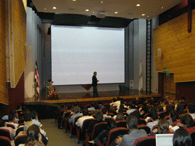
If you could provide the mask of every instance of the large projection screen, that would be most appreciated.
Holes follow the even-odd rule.
[[[69,85],[92,84],[92,76],[94,71],[97,71],[97,79],[99,80],[99,84],[110,83],[124,83],[124,43],[124,28],[109,28],[89,27],[67,26],[51,25],[52,46],[52,80],[54,85]]]

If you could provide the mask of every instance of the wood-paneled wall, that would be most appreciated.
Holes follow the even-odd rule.
[[[192,13],[192,32],[188,33],[187,29],[188,23],[188,17],[187,13],[180,16],[160,26],[154,30],[154,47],[155,51],[156,71],[159,72],[163,72],[163,68],[169,68],[169,72],[174,73],[174,82],[180,82],[195,81],[195,10],[193,10]],[[158,49],[161,49],[161,57],[158,57]]]
[[[6,13],[5,8],[5,4],[6,0],[0,0],[0,78],[1,76],[0,81],[0,103],[8,104],[7,92],[6,83],[6,44],[5,46],[6,42],[5,35],[6,33],[5,25],[6,27],[5,22],[6,18],[5,17]]]
[[[10,51],[10,62],[11,68],[10,72],[11,86],[13,88],[15,88],[19,81],[23,73],[26,66],[26,60],[25,56],[26,50],[26,14],[23,3],[21,0],[10,0],[10,6],[11,4],[10,13],[12,16],[12,20],[10,25],[11,29],[11,37],[10,42],[12,45]]]

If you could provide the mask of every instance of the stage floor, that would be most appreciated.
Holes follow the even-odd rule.
[[[137,97],[138,95],[140,98],[155,97],[159,97],[162,95],[154,93],[141,92],[137,90],[123,90],[121,91],[114,91],[98,92],[99,96],[100,97],[93,97],[93,93],[92,92],[78,93],[61,93],[60,95],[60,99],[56,100],[47,100],[46,96],[44,94],[41,96],[39,101],[35,101],[37,100],[30,98],[32,99],[25,99],[25,102],[38,102],[55,103],[61,103],[78,102],[82,102],[97,101],[101,100],[102,101],[108,100],[112,100],[112,99],[117,97],[118,96],[125,99],[132,99]]]

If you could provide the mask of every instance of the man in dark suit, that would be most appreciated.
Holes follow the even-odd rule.
[[[93,97],[99,97],[97,89],[97,82],[99,82],[99,80],[97,80],[97,79],[96,75],[97,77],[97,72],[95,71],[93,76],[92,79],[93,93]]]

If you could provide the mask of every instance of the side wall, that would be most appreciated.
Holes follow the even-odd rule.
[[[192,32],[190,33],[189,34],[187,30],[188,26],[188,17],[187,13],[184,14],[160,26],[154,30],[154,44],[155,52],[156,66],[156,70],[159,72],[163,72],[163,68],[169,68],[169,72],[174,74],[174,82],[182,82],[195,81],[195,62],[194,58],[195,50],[195,46],[194,42],[195,38],[195,10],[193,10],[192,13]],[[161,57],[158,57],[158,49],[161,49]]]

